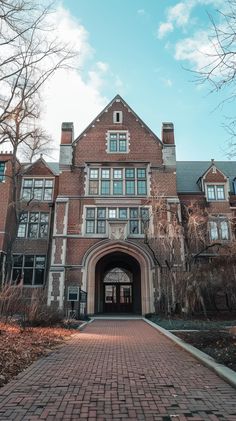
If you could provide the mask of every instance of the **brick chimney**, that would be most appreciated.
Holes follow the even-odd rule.
[[[166,122],[162,123],[162,140],[163,144],[173,145],[175,144],[174,135],[174,127],[173,123],[169,122]]]
[[[62,125],[61,130],[61,134],[60,155],[60,160],[59,158],[60,169],[64,169],[63,168],[71,165],[72,163],[72,145],[74,138],[74,129],[73,122],[63,122]]]
[[[67,145],[72,143],[74,139],[73,140],[74,130],[73,122],[64,122],[62,123],[61,132],[61,144],[63,145]]]
[[[175,167],[176,165],[176,157],[175,146],[174,131],[174,127],[173,123],[169,122],[166,122],[162,123],[162,133],[163,153],[163,164],[168,167]]]

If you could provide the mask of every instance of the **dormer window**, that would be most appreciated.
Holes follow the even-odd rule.
[[[223,200],[225,200],[225,189],[224,185],[207,185],[207,197],[208,201]]]
[[[113,114],[113,123],[118,124],[122,124],[123,120],[123,115],[122,111],[114,111]]]

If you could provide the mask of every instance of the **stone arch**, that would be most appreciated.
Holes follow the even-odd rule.
[[[110,254],[120,252],[132,257],[137,261],[140,266],[141,280],[141,313],[144,314],[154,311],[154,300],[153,277],[154,264],[150,255],[141,247],[131,242],[126,241],[102,241],[104,242],[92,246],[86,253],[83,259],[83,282],[82,280],[83,289],[87,291],[88,297],[87,308],[88,314],[94,314],[95,310],[95,274],[96,266],[100,259]]]

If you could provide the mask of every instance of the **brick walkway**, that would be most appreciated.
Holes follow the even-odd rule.
[[[49,420],[101,420],[127,420],[131,421],[142,420],[179,420],[199,421],[204,420],[236,420],[236,391],[188,354],[143,321],[112,321],[98,320],[87,326],[84,331],[75,335],[71,341],[57,351],[39,360],[14,380],[0,390],[0,420]]]

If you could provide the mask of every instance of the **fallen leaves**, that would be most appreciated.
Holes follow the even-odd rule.
[[[46,354],[65,340],[65,339],[70,337],[76,331],[60,328],[28,328],[23,330],[17,325],[4,324],[0,322],[0,386],[8,382],[13,377],[23,370],[39,357]]]

